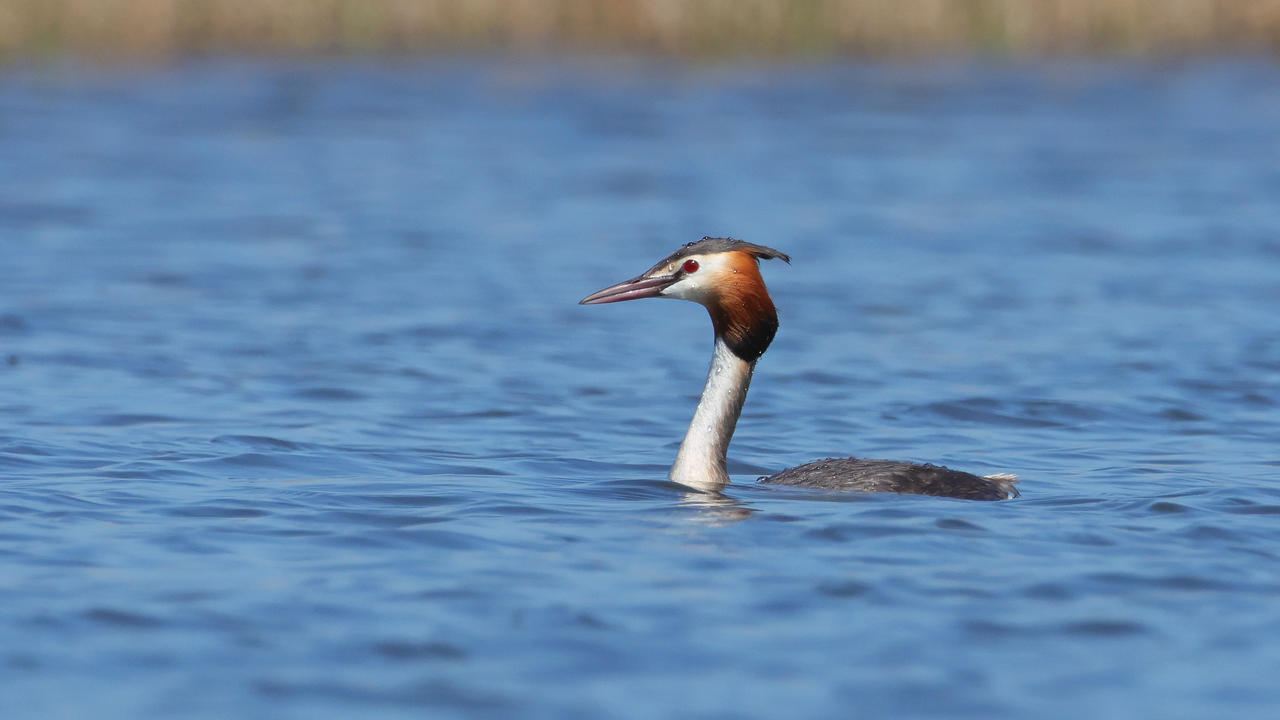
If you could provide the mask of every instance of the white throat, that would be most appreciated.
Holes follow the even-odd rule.
[[[713,357],[705,387],[691,423],[669,474],[672,481],[703,491],[718,491],[730,482],[726,464],[727,450],[747,395],[754,366],[754,362],[747,362],[734,354],[720,337],[716,337]]]

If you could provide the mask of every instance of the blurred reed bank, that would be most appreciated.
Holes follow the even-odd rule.
[[[499,49],[592,51],[615,50],[699,57],[742,56],[904,56],[945,53],[972,53],[1020,55],[1161,54],[1270,51],[1280,47],[1280,0],[0,0],[0,59],[57,56],[66,54],[131,58],[207,53],[433,53]]]

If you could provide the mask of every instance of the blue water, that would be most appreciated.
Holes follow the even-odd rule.
[[[1275,717],[1280,691],[1280,69],[1272,61],[693,67],[624,61],[450,62],[314,64],[203,62],[164,68],[13,67],[0,73],[0,714],[7,718],[687,717]],[[737,236],[791,253],[793,265],[764,265],[783,326],[760,366],[729,458],[735,481],[723,499],[687,494],[664,478],[703,381],[712,338],[701,308],[665,300],[580,308],[579,297],[641,271],[680,244],[708,234]],[[1023,498],[1001,504],[756,486],[754,477],[827,455],[931,461],[972,471],[1019,473]]]

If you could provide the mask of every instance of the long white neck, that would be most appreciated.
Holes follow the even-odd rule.
[[[672,481],[703,491],[718,491],[730,482],[726,464],[727,450],[747,395],[755,362],[747,362],[733,353],[718,335],[706,384],[693,418],[669,475]]]

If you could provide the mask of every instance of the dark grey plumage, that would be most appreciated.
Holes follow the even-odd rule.
[[[846,458],[828,458],[785,470],[775,475],[758,479],[761,483],[867,492],[885,492],[942,496],[976,500],[1003,500],[1020,495],[1014,485],[1017,479],[1006,475],[983,477],[935,465],[850,457]]]

